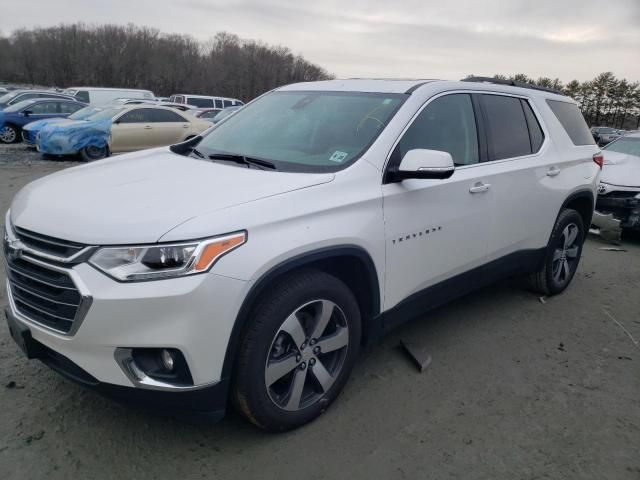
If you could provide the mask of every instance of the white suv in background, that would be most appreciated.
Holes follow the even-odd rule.
[[[549,296],[563,291],[574,276],[592,214],[602,158],[574,101],[549,91],[477,81],[426,81],[334,80],[290,85],[261,96],[204,134],[182,144],[120,156],[62,171],[29,184],[17,194],[6,217],[5,254],[7,260],[8,322],[13,336],[29,357],[38,358],[65,376],[111,395],[179,411],[188,410],[220,417],[231,403],[258,427],[278,431],[300,426],[324,412],[345,385],[361,345],[425,311],[506,275],[527,274],[534,289]]]

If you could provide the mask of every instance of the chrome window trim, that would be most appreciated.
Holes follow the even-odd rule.
[[[534,101],[528,96],[521,94],[497,92],[497,91],[469,89],[453,89],[440,92],[426,99],[420,107],[409,120],[393,143],[391,148],[387,153],[382,171],[383,179],[389,166],[391,156],[398,144],[417,118],[428,105],[437,99],[448,95],[461,94],[486,94],[513,97],[527,101],[537,119],[542,131],[544,135],[544,139],[538,150],[534,153],[521,156],[494,160],[488,160],[484,162],[479,161],[475,163],[467,165],[456,166],[454,170],[473,168],[504,162],[509,162],[523,159],[539,157],[546,151],[550,142],[549,137],[549,132],[543,117],[540,113]]]

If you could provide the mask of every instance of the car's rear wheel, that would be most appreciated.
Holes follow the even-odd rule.
[[[17,128],[11,125],[4,125],[0,130],[0,142],[7,144],[15,143],[18,139],[18,132]]]
[[[242,339],[233,382],[233,401],[242,414],[259,427],[271,431],[284,431],[301,426],[322,414],[341,391],[348,378],[357,355],[360,341],[361,321],[357,301],[347,286],[337,278],[324,272],[309,270],[293,274],[274,285],[261,299],[253,310],[253,315]]]
[[[546,295],[554,295],[560,293],[567,288],[576,272],[581,256],[585,235],[585,231],[582,217],[577,211],[570,209],[565,209],[559,215],[551,235],[546,251],[544,262],[540,270],[530,275],[529,282],[532,289],[538,293]]]
[[[101,147],[95,146],[87,146],[80,151],[80,155],[83,161],[88,162],[97,160],[108,157],[108,147],[106,146]]]

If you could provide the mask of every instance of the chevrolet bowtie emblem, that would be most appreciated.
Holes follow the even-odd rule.
[[[20,240],[10,240],[7,244],[8,249],[7,256],[12,260],[20,258],[22,256],[23,246]]]

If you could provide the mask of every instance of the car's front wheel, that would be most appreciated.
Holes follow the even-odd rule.
[[[7,144],[15,143],[18,139],[18,132],[17,128],[11,125],[4,125],[0,130],[0,142]]]
[[[87,146],[80,151],[80,155],[83,161],[88,162],[98,160],[107,157],[109,152],[107,146],[100,147],[96,146]]]
[[[271,431],[283,431],[298,427],[312,420],[324,412],[341,391],[349,376],[359,349],[361,326],[360,312],[354,295],[341,280],[324,272],[309,270],[293,274],[274,284],[256,305],[242,340],[234,375],[233,390],[234,403],[244,416],[261,428]]]
[[[546,251],[545,258],[540,270],[530,275],[529,282],[533,290],[544,295],[554,295],[562,292],[568,286],[576,272],[581,256],[585,235],[584,225],[581,215],[573,209],[565,209],[559,215],[551,235]]]

